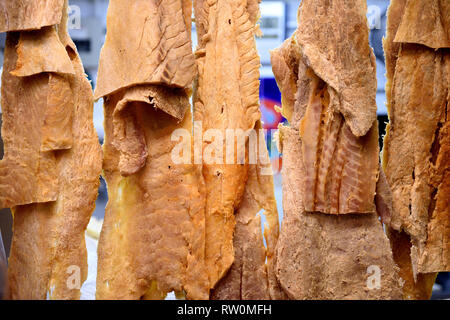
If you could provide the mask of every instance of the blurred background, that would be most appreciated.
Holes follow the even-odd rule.
[[[269,1],[263,0],[261,4],[261,16],[260,25],[263,36],[257,39],[257,46],[261,59],[261,87],[260,91],[262,118],[267,134],[267,143],[274,169],[276,190],[275,190],[280,218],[282,219],[281,175],[279,174],[282,164],[280,155],[273,145],[273,134],[279,123],[284,121],[280,114],[275,111],[274,107],[281,104],[281,97],[270,66],[270,51],[278,46],[293,33],[297,26],[297,10],[301,0]],[[94,88],[96,83],[99,56],[104,40],[106,32],[106,16],[108,4],[108,0],[70,0],[69,26],[71,35],[82,58],[86,73],[92,82]],[[380,147],[382,144],[382,137],[385,131],[385,125],[388,120],[385,102],[385,68],[382,39],[386,31],[386,10],[389,4],[389,0],[368,0],[368,10],[367,14],[370,30],[370,43],[376,56],[378,85],[377,96],[378,115],[380,128]],[[10,244],[12,219],[9,210],[3,210],[6,212],[0,212],[0,236],[2,233],[6,256],[8,256]],[[447,274],[441,274],[438,279],[433,292],[433,298],[450,297],[450,281]],[[105,207],[107,200],[107,192],[105,183],[102,178],[96,208],[93,216],[99,220],[103,219]],[[103,126],[103,101],[99,100],[94,107],[94,124],[102,144],[104,135]],[[5,34],[0,34],[0,67],[3,63],[3,54],[5,38]],[[193,46],[196,47],[196,37],[195,26],[193,26]],[[2,144],[0,140],[0,156],[3,155]],[[0,244],[0,261],[1,259],[1,242]]]

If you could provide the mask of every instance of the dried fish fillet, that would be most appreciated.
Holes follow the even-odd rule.
[[[70,82],[69,77],[51,73],[49,76],[49,85],[48,83],[49,92],[47,98],[47,106],[44,112],[44,119],[42,128],[41,151],[63,150],[72,148],[73,144],[73,128],[72,130],[74,107],[74,97]]]
[[[66,77],[75,73],[73,65],[64,45],[59,37],[55,26],[50,26],[37,31],[24,31],[19,34],[9,34],[10,40],[6,54],[3,77],[2,100],[4,119],[2,131],[6,152],[4,159],[0,163],[0,207],[9,207],[37,202],[55,201],[58,181],[54,154],[46,151],[69,149],[72,145],[72,131],[73,99],[70,84]],[[20,93],[27,92],[26,96]]]
[[[14,231],[10,256],[8,276],[11,299],[78,299],[80,295],[80,288],[87,276],[87,255],[85,241],[85,230],[95,205],[101,168],[101,150],[92,120],[93,98],[90,84],[86,77],[75,47],[67,32],[67,15],[64,14],[61,24],[58,28],[58,37],[64,47],[69,49],[74,73],[62,76],[58,74],[43,74],[26,77],[14,77],[5,72],[2,85],[7,87],[11,80],[23,82],[36,81],[37,77],[50,78],[51,98],[44,96],[35,102],[46,102],[39,109],[35,109],[29,118],[24,118],[31,123],[28,129],[35,127],[38,133],[42,126],[42,133],[47,129],[49,134],[41,137],[51,137],[58,133],[50,126],[59,118],[60,108],[72,109],[73,113],[71,120],[58,129],[67,128],[71,133],[72,140],[69,150],[59,150],[61,146],[53,144],[54,140],[41,140],[37,134],[32,141],[38,145],[49,147],[47,152],[40,151],[38,146],[32,151],[38,154],[48,154],[54,157],[54,169],[58,183],[50,189],[56,193],[56,201],[15,206],[12,210],[14,217]],[[14,65],[16,59],[15,48],[18,38],[16,34],[9,34],[6,49],[5,66]],[[46,30],[36,33],[36,41],[39,42],[46,37]],[[21,100],[28,95],[21,95],[18,99],[18,105],[28,102]],[[40,173],[48,178],[49,173],[39,166]],[[23,127],[19,117],[11,120]],[[18,185],[19,180],[13,183],[23,189],[26,185]],[[48,121],[45,130],[44,119]],[[30,109],[35,103],[27,105]],[[67,1],[64,9],[67,10]],[[57,87],[62,83],[62,88]]]
[[[390,121],[384,143],[383,162],[388,182],[392,189],[393,201],[393,211],[390,227],[398,232],[404,232],[411,240],[411,259],[413,279],[417,280],[421,275],[431,277],[432,273],[449,270],[450,264],[450,234],[449,230],[450,216],[447,203],[448,185],[448,177],[446,173],[450,165],[448,159],[449,137],[448,103],[450,99],[450,55],[448,51],[448,5],[433,1],[392,1],[388,14],[388,32],[384,45],[387,58],[387,85],[388,109]],[[418,282],[416,290],[430,290],[430,286],[422,288]],[[429,293],[423,292],[416,296],[427,297]],[[394,245],[394,248],[402,248],[402,245]],[[401,241],[394,237],[391,242]],[[424,16],[425,11],[430,14]],[[408,28],[416,33],[409,32]]]
[[[173,0],[162,1],[160,5],[146,1],[136,1],[131,7],[127,1],[112,0],[108,12],[107,43],[103,49],[100,62],[103,74],[99,79],[97,93],[101,96],[105,94],[105,136],[103,168],[108,187],[109,199],[99,245],[97,288],[97,299],[162,299],[171,291],[186,295],[187,299],[209,299],[209,284],[204,264],[205,246],[205,190],[200,165],[193,164],[192,147],[192,120],[188,91],[195,73],[194,62],[188,30],[191,24],[189,1]],[[183,153],[188,151],[187,162],[178,163],[173,160],[180,141],[173,141],[173,133],[178,131],[185,133]],[[136,27],[127,40],[123,39],[123,30],[114,25],[117,19],[127,21]],[[134,45],[143,32],[142,47],[138,50]],[[122,59],[116,60],[124,52],[134,58],[130,61]],[[114,80],[107,76],[114,74]],[[148,49],[148,56],[143,54]]]
[[[448,0],[422,0],[418,1],[412,0],[407,0],[401,20],[396,33],[394,41],[400,43],[412,43],[421,44],[430,48],[436,49],[450,47],[450,4]]]
[[[281,144],[283,155],[283,198],[284,218],[282,224],[280,237],[278,242],[277,265],[276,269],[278,278],[282,287],[291,299],[401,299],[401,287],[387,237],[386,236],[376,214],[358,215],[347,215],[337,216],[317,213],[313,214],[304,211],[303,201],[302,182],[306,175],[302,163],[302,142],[296,129],[282,126],[280,134]],[[373,270],[381,271],[380,286],[369,286]]]
[[[2,135],[5,151],[4,156],[0,163],[0,207],[4,208],[33,203],[55,201],[58,195],[58,176],[56,168],[56,158],[54,152],[46,152],[41,150],[41,141],[44,139],[42,129],[49,97],[55,93],[49,90],[49,73],[41,73],[28,77],[15,77],[10,72],[15,69],[17,58],[16,49],[19,34],[11,33],[7,35],[2,80],[2,108],[3,116]],[[26,91],[26,95],[19,94]]]
[[[397,61],[391,94],[390,109],[390,122],[383,152],[386,176],[393,191],[394,199],[394,210],[395,214],[392,221],[393,228],[397,230],[404,229],[414,238],[426,239],[426,228],[428,220],[428,213],[432,190],[428,183],[431,163],[427,160],[431,155],[432,146],[439,123],[446,123],[445,114],[447,95],[445,68],[445,56],[423,47],[415,45],[403,45],[400,50]],[[412,136],[416,141],[409,140]]]
[[[206,260],[211,289],[223,277],[231,266],[234,260],[233,235],[235,224],[235,211],[239,208],[248,174],[248,160],[234,156],[234,161],[226,164],[220,153],[225,154],[226,130],[241,130],[245,132],[254,128],[256,121],[260,119],[259,102],[259,70],[260,62],[256,49],[255,36],[256,28],[253,11],[248,12],[246,0],[232,1],[217,0],[213,1],[196,0],[194,4],[199,46],[196,52],[198,71],[197,85],[194,97],[194,120],[202,123],[202,131],[204,135],[203,156],[203,174],[206,186]],[[207,134],[210,129],[222,133],[215,139]]]
[[[0,32],[39,29],[45,26],[48,26],[60,24],[62,17],[62,13],[64,2],[64,0],[22,0],[18,1],[4,0],[0,0]]]
[[[195,61],[192,52],[190,36],[190,24],[187,28],[186,22],[190,22],[190,12],[187,5],[180,0],[169,0],[159,1],[135,0],[131,5],[129,0],[114,0],[109,3],[107,19],[107,34],[100,58],[98,76],[98,84],[95,90],[95,99],[114,93],[121,89],[141,84],[160,83],[183,88],[191,85],[194,77]],[[123,13],[133,11],[133,15]],[[145,61],[142,57],[146,57]]]
[[[271,172],[271,165],[265,145],[259,142],[261,158],[257,165],[250,165],[248,178],[244,195],[239,208],[236,212],[236,225],[234,235],[234,263],[225,277],[221,279],[211,294],[211,299],[218,300],[241,300],[278,299],[283,296],[283,291],[279,287],[274,270],[274,262],[276,246],[279,232],[278,215],[274,193],[273,177],[265,171]],[[261,229],[261,218],[258,213],[263,209],[267,220],[265,227],[265,234],[267,249],[264,245]],[[264,137],[260,136],[258,141],[265,141]],[[256,128],[262,128],[259,120]]]
[[[247,148],[246,153],[252,152],[258,155],[257,164],[249,164],[248,175],[243,196],[238,208],[235,212],[236,222],[233,241],[234,251],[234,261],[229,271],[217,284],[211,294],[211,299],[223,300],[238,299],[250,300],[255,299],[282,299],[286,297],[279,284],[275,274],[276,254],[276,248],[279,232],[278,215],[274,193],[274,189],[271,165],[267,151],[265,141],[260,120],[254,125],[257,132],[257,150],[251,150],[251,143]],[[259,18],[259,0],[247,1],[246,7],[250,20],[254,25]],[[264,229],[264,236],[268,247],[264,247],[261,231],[261,223],[259,214],[263,209],[267,222]],[[200,20],[205,17],[204,14],[200,14]]]
[[[342,113],[352,133],[357,137],[366,135],[376,119],[376,88],[375,59],[371,49],[368,44],[368,27],[366,17],[367,5],[365,0],[359,0],[351,2],[339,1],[318,0],[301,2],[298,17],[300,23],[296,35],[298,44],[301,49],[302,55],[306,60],[309,67],[323,80],[338,93],[340,101],[338,111]],[[349,46],[348,43],[356,43],[365,45]]]
[[[299,27],[292,37],[271,54],[275,77],[284,97],[291,97],[287,101],[289,127],[280,126],[280,141],[283,157],[283,196],[284,218],[278,243],[276,272],[282,288],[291,299],[401,299],[401,286],[387,237],[375,211],[377,210],[388,219],[389,215],[389,193],[385,184],[379,182],[378,133],[375,110],[370,101],[376,90],[374,79],[373,55],[370,51],[367,37],[368,31],[365,19],[365,3],[358,3],[352,10],[342,1],[329,2],[303,0],[299,10]],[[347,89],[359,92],[350,99],[361,111],[356,118],[348,117],[343,106]],[[339,32],[343,43],[336,44],[336,34],[320,31],[328,25],[332,31],[336,22],[345,24]],[[358,81],[350,80],[352,71],[366,65],[365,75],[360,74]],[[331,44],[326,65],[320,56],[320,50]],[[340,55],[351,47],[355,56],[348,58]],[[371,282],[376,271],[382,274],[377,285]],[[350,36],[344,36],[348,30],[359,30]],[[358,100],[363,91],[367,93],[367,98]],[[332,82],[339,78],[339,88]],[[380,190],[380,195],[375,200],[375,191]],[[340,216],[331,215],[334,213],[348,213]],[[338,18],[337,8],[343,9]],[[310,51],[313,46],[319,53]],[[369,119],[371,125],[365,130]],[[317,3],[317,12],[313,11]]]

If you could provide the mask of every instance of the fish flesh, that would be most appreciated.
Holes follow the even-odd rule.
[[[398,269],[394,262],[388,239],[379,220],[378,214],[388,222],[390,217],[389,190],[380,173],[378,154],[378,130],[375,99],[376,88],[374,56],[369,47],[365,2],[361,1],[351,6],[344,1],[313,1],[303,0],[299,8],[299,26],[292,37],[271,53],[273,71],[283,97],[283,115],[287,116],[289,125],[280,125],[280,146],[283,157],[283,200],[284,216],[277,248],[276,272],[280,285],[290,299],[400,299],[402,295]],[[376,285],[372,281],[377,273],[381,274]]]

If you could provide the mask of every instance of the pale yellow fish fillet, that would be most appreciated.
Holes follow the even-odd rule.
[[[435,49],[450,47],[450,2],[447,0],[407,0],[397,32],[394,36],[394,41],[398,43],[417,43]]]
[[[39,29],[45,26],[57,25],[61,23],[64,0],[0,0],[0,32]]]
[[[258,136],[258,144],[260,157],[257,165],[250,165],[248,178],[244,195],[239,208],[236,212],[236,226],[234,236],[235,261],[225,277],[221,279],[211,294],[211,299],[220,300],[259,300],[280,299],[284,293],[280,288],[274,272],[275,253],[279,232],[278,215],[274,193],[272,170],[271,165],[266,148],[264,136]],[[262,209],[266,216],[265,233],[267,249],[264,245],[261,229],[261,218],[259,214]],[[255,128],[262,129],[259,120]]]
[[[134,85],[150,83],[164,83],[170,86],[185,87],[190,86],[194,76],[195,60],[192,54],[190,35],[190,22],[187,29],[186,22],[190,20],[188,5],[180,0],[167,0],[159,1],[137,0],[131,2],[127,0],[111,0],[109,4],[107,18],[107,33],[105,43],[102,50],[99,63],[98,82],[94,95],[96,99]],[[127,12],[133,12],[133,14],[123,14]]]
[[[107,183],[109,197],[98,249],[97,299],[164,299],[168,292],[173,291],[190,299],[209,299],[209,283],[204,263],[205,247],[205,191],[200,165],[193,164],[192,147],[192,118],[188,94],[195,71],[190,39],[191,12],[189,1],[167,0],[158,4],[147,1],[136,1],[132,5],[127,1],[111,1],[108,12],[107,42],[102,52],[100,64],[103,74],[99,79],[97,93],[104,98],[105,117],[104,174]],[[123,30],[115,25],[118,19],[135,26],[124,40]],[[177,152],[180,142],[172,136],[177,131],[183,133],[182,155]],[[179,156],[188,161],[176,162],[173,156]],[[121,59],[124,52],[131,60]],[[142,40],[140,49],[134,46]]]
[[[390,227],[397,232],[405,233],[404,237],[410,240],[410,262],[396,251],[401,249],[407,241],[398,237],[390,238],[394,245],[394,254],[402,257],[401,268],[405,268],[404,273],[410,272],[413,280],[405,291],[405,298],[427,297],[431,295],[431,286],[421,286],[422,277],[434,278],[437,272],[450,270],[450,215],[448,201],[449,177],[446,173],[450,165],[448,153],[449,147],[449,129],[448,110],[450,79],[450,56],[448,50],[448,5],[438,1],[392,1],[388,11],[388,32],[384,44],[387,60],[387,85],[388,111],[390,120],[384,142],[383,163],[388,182],[392,188],[393,206]],[[407,293],[416,290],[414,294]]]
[[[245,159],[238,159],[236,154],[231,164],[225,164],[225,151],[220,155],[225,148],[226,129],[247,131],[254,128],[256,121],[260,118],[259,103],[259,71],[260,61],[258,56],[254,37],[256,30],[254,12],[247,9],[248,2],[244,0],[227,1],[223,0],[211,1],[196,0],[194,4],[199,45],[196,52],[198,75],[194,97],[194,120],[201,123],[202,128],[196,128],[197,132],[203,132],[203,174],[206,186],[206,260],[211,289],[225,275],[234,260],[233,237],[235,222],[235,211],[239,208],[248,174],[248,164]],[[223,135],[214,139],[206,134],[211,129]]]
[[[42,114],[56,121],[58,112],[53,113],[63,106],[74,113],[72,118],[64,126],[71,132],[73,139],[69,149],[53,151],[61,147],[51,145],[48,151],[42,152],[54,156],[54,169],[58,183],[50,189],[56,193],[56,201],[16,206],[12,209],[14,217],[14,231],[8,269],[9,295],[11,299],[78,299],[80,295],[80,288],[87,276],[87,255],[85,241],[85,230],[95,205],[101,168],[101,151],[97,135],[93,126],[93,98],[90,84],[86,77],[75,47],[67,33],[65,13],[63,19],[58,29],[59,40],[70,53],[74,74],[63,76],[51,73],[19,78],[8,76],[2,83],[6,87],[11,80],[23,82],[36,81],[37,77],[50,78],[50,82],[56,81],[56,86],[50,85],[52,89],[50,100],[45,96],[26,106],[33,109],[39,107],[27,120],[38,129],[44,130]],[[5,58],[6,73],[10,62],[16,61],[15,46],[18,40],[17,35],[9,34]],[[39,42],[46,37],[46,31],[42,30],[35,38]],[[35,143],[45,145],[37,133],[33,140]],[[24,124],[17,117],[14,121],[16,127],[20,127]],[[50,114],[45,107],[45,103],[53,110]],[[43,176],[48,176],[48,172],[42,171]],[[26,95],[18,97],[19,102]],[[56,132],[51,132],[47,137],[52,136]],[[66,101],[60,105],[59,101]]]

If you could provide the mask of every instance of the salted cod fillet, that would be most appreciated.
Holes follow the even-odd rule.
[[[199,44],[195,54],[198,68],[198,75],[194,95],[194,119],[197,124],[195,132],[203,134],[203,167],[202,171],[206,187],[206,262],[211,289],[226,274],[234,261],[233,234],[235,227],[235,214],[238,209],[243,196],[248,174],[248,155],[241,155],[238,159],[238,152],[228,159],[226,149],[226,135],[230,130],[238,135],[239,130],[245,133],[255,128],[256,121],[260,120],[259,101],[259,71],[260,61],[256,49],[255,37],[258,7],[253,5],[253,1],[239,0],[228,1],[222,0],[212,1],[194,0],[196,25]]]
[[[104,98],[105,126],[104,160],[103,167],[109,195],[98,251],[97,299],[164,299],[168,292],[174,291],[179,295],[192,299],[209,299],[209,285],[204,263],[205,239],[205,190],[200,165],[194,165],[192,155],[192,119],[188,93],[195,74],[195,62],[190,41],[191,15],[191,4],[180,0],[162,0],[159,5],[152,1],[139,1],[111,0],[108,10],[106,42],[101,54],[99,80],[95,96]],[[176,132],[180,132],[184,142],[182,149]],[[183,162],[174,161],[182,153]]]
[[[360,0],[352,9],[342,1],[313,1],[303,0],[299,9],[299,28],[280,48],[273,51],[271,57],[274,74],[282,94],[283,112],[291,126],[280,125],[280,146],[283,157],[283,198],[284,218],[278,243],[276,272],[282,288],[291,299],[398,299],[402,298],[399,278],[387,237],[375,211],[386,211],[388,198],[375,201],[375,189],[383,190],[376,186],[379,173],[377,140],[378,134],[373,97],[375,93],[374,78],[375,69],[367,38],[368,32],[365,16],[366,3]],[[338,151],[334,167],[341,166],[339,159],[349,165],[348,170],[334,173],[336,178],[343,181],[342,187],[355,190],[337,197],[330,191],[322,191],[323,195],[330,196],[328,205],[320,207],[312,189],[306,187],[311,176],[307,171],[316,168],[316,176],[330,177],[326,170],[317,171],[318,161],[308,160],[312,153],[322,162],[331,162],[330,153]],[[369,287],[370,271],[374,266],[381,270],[380,287]],[[311,48],[326,48],[326,43],[337,48],[321,61]],[[351,77],[353,69],[365,64],[369,71],[357,81]],[[356,55],[347,61],[339,54],[346,51],[350,47],[362,57]],[[362,164],[370,174],[359,180],[357,173]],[[329,26],[342,34],[338,35],[323,30],[323,26]],[[352,202],[359,191],[365,203]],[[337,200],[347,204],[347,209],[341,210]],[[356,34],[345,34],[346,30],[359,30]],[[351,96],[344,97],[350,87],[354,91]],[[335,45],[336,37],[347,42]],[[313,137],[324,133],[326,138],[322,140]],[[364,91],[369,96],[358,102]],[[374,203],[385,205],[378,209]],[[315,184],[327,187],[330,183]],[[352,213],[353,208],[363,209]],[[348,214],[336,216],[335,212]],[[347,107],[341,105],[346,99]],[[335,84],[332,79],[341,79]],[[341,28],[339,23],[348,24]],[[310,212],[311,204],[316,206]],[[362,183],[370,184],[369,188]]]
[[[303,67],[292,72],[297,73],[299,83],[295,87],[295,81],[284,76],[284,80],[280,80],[280,86],[285,85],[291,90],[288,101],[291,106],[297,90],[300,104],[305,106],[305,111],[293,117],[291,125],[298,128],[303,141],[302,148],[306,177],[303,182],[303,203],[307,211],[334,214],[375,213],[374,197],[379,170],[375,95],[376,91],[375,58],[368,44],[368,31],[365,10],[366,6],[364,0],[352,5],[343,1],[323,2],[313,2],[307,1],[301,4],[299,12],[299,27],[295,34],[295,44],[300,52],[301,58],[312,71]],[[294,61],[298,58],[286,48],[290,44],[287,40],[281,53],[286,61]],[[281,75],[283,66],[274,61],[274,70]],[[284,116],[289,116],[290,111],[286,111]],[[362,45],[348,45],[355,42]],[[311,71],[318,77],[310,76]]]
[[[449,192],[450,142],[448,112],[450,77],[450,19],[450,4],[446,1],[416,1],[396,0],[391,2],[388,11],[387,36],[383,43],[386,57],[387,80],[386,87],[388,114],[390,119],[384,141],[383,158],[383,166],[393,194],[393,212],[390,225],[390,238],[393,245],[394,257],[405,280],[404,299],[428,299],[431,295],[432,285],[438,271],[448,271],[450,266],[450,225]]]
[[[7,37],[2,85],[2,102],[5,124],[16,130],[24,127],[37,135],[26,140],[18,147],[19,153],[13,152],[17,157],[28,146],[32,161],[38,161],[38,174],[53,182],[46,185],[56,196],[55,201],[40,201],[34,198],[31,204],[23,205],[14,204],[12,211],[14,217],[13,236],[8,269],[9,299],[78,299],[80,295],[80,288],[87,276],[87,255],[85,241],[85,230],[95,205],[101,168],[101,150],[92,120],[93,98],[90,84],[87,79],[75,47],[67,32],[67,15],[63,14],[61,24],[56,27],[48,27],[38,31],[32,31],[32,36],[38,48],[33,48],[29,32],[9,33]],[[39,55],[42,46],[49,48],[57,41],[67,56],[60,60],[62,66],[69,60],[71,64],[66,73],[44,67],[40,70],[33,69],[33,63],[40,58],[44,61],[48,57]],[[52,159],[52,166],[49,172],[42,164],[43,154]],[[13,71],[19,64],[26,76],[13,76]],[[16,188],[26,189],[27,184],[16,186],[23,181],[17,180],[13,182]],[[12,119],[9,111],[14,109],[19,110]],[[66,130],[70,135],[59,135]]]

